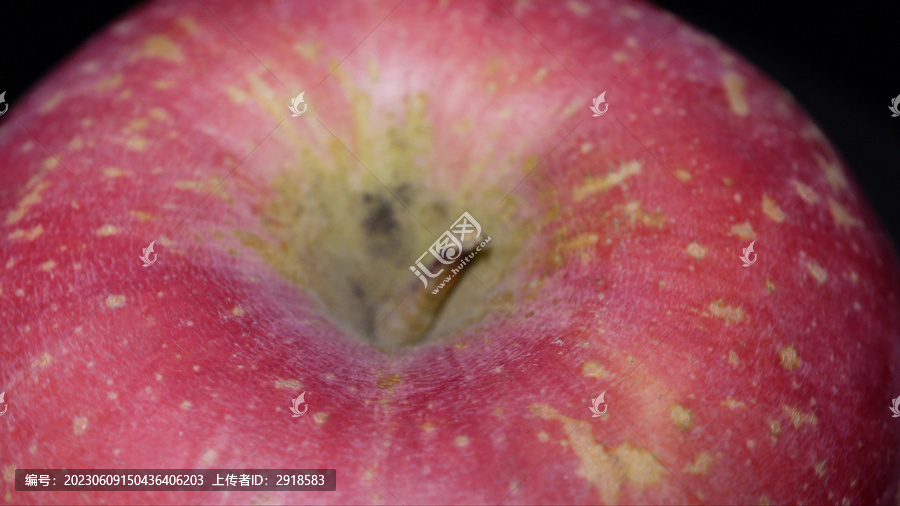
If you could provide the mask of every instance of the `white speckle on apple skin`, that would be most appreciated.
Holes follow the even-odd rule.
[[[619,502],[624,488],[629,485],[639,489],[650,487],[660,483],[667,472],[652,454],[641,448],[636,448],[626,441],[616,446],[608,448],[595,439],[592,426],[580,420],[564,416],[551,406],[544,404],[533,404],[529,408],[534,415],[546,420],[555,420],[562,424],[563,433],[567,435],[560,445],[572,449],[578,457],[579,463],[577,474],[595,486],[603,503],[610,504]]]
[[[865,224],[861,220],[854,216],[843,206],[833,199],[829,197],[828,201],[830,213],[836,224],[846,227],[861,227]]]
[[[746,404],[742,401],[736,400],[729,396],[725,401],[722,401],[721,405],[729,409],[746,409]]]
[[[745,313],[742,307],[736,307],[727,305],[720,299],[709,304],[708,309],[709,313],[704,313],[704,316],[711,316],[717,318],[723,319],[726,321],[726,325],[730,325],[732,323],[739,323],[744,319]]]
[[[180,64],[183,60],[183,55],[180,46],[176,43],[167,35],[152,35],[145,39],[142,47],[131,55],[131,61],[147,58],[156,58]]]
[[[741,117],[747,116],[750,112],[749,105],[744,94],[744,90],[746,83],[744,78],[741,74],[730,71],[723,76],[723,84],[731,110],[737,115]]]
[[[787,346],[780,349],[778,353],[781,367],[789,371],[793,370],[800,366],[801,362],[797,351],[793,345]]]
[[[714,461],[713,456],[707,452],[701,452],[695,456],[695,460],[690,464],[684,467],[683,471],[693,474],[707,474]]]
[[[586,362],[582,367],[582,375],[586,377],[590,377],[600,379],[604,377],[608,374],[605,368],[597,361],[592,360]]]
[[[633,20],[639,20],[643,17],[643,13],[639,10],[632,6],[629,5],[625,5],[620,7],[617,11],[620,15],[628,19]]]
[[[97,229],[95,233],[99,237],[107,237],[118,234],[118,228],[111,224],[104,224],[101,228]]]
[[[56,107],[62,103],[66,97],[65,91],[61,90],[56,92],[48,99],[40,105],[38,110],[39,114],[44,115],[56,109]]]
[[[785,405],[782,408],[784,412],[789,418],[791,423],[795,429],[800,429],[807,425],[815,427],[818,423],[818,420],[814,413],[805,413],[794,407]]]
[[[848,193],[851,199],[856,199],[851,190],[850,186],[840,162],[836,160],[830,161],[820,154],[815,152],[814,157],[819,165],[823,175],[831,188],[833,193]]]
[[[49,182],[40,179],[48,172],[54,169],[45,167],[32,181],[39,181],[28,185],[32,189],[23,197],[18,202],[16,208],[8,212],[5,221],[6,225],[15,224],[26,216],[30,208],[42,202],[41,193],[49,186]]]
[[[828,276],[827,271],[817,263],[814,261],[809,261],[806,265],[810,273],[816,280],[819,285],[823,284],[826,280]]]
[[[42,235],[44,231],[43,226],[39,224],[29,230],[17,229],[9,233],[7,237],[12,240],[23,238],[29,241],[33,241]],[[7,264],[7,268],[10,268],[15,262],[11,259]]]
[[[84,434],[88,425],[88,419],[85,417],[75,417],[73,420],[73,435],[80,435]]]
[[[592,11],[591,6],[585,3],[578,0],[570,0],[567,2],[567,6],[572,13],[581,18],[588,16]]]
[[[688,254],[698,260],[702,260],[706,256],[708,249],[695,241],[687,246],[686,251]]]
[[[753,229],[752,225],[748,222],[744,222],[742,223],[733,225],[730,232],[739,238],[746,240],[756,239],[757,236]]]
[[[302,390],[303,386],[299,380],[293,379],[279,379],[275,381],[274,385],[276,389],[292,389],[298,391]]]
[[[123,177],[127,173],[120,168],[116,167],[107,167],[102,170],[104,177],[112,179]]]
[[[678,403],[671,408],[670,415],[673,422],[678,427],[683,430],[688,430],[692,428],[694,423],[692,411],[683,407]]]
[[[576,202],[580,201],[598,192],[605,192],[616,186],[621,185],[628,177],[639,175],[642,169],[642,162],[635,160],[621,163],[617,171],[608,173],[603,177],[592,177],[588,179],[580,186],[573,189],[573,197]]]
[[[36,367],[45,368],[49,366],[53,361],[52,357],[48,352],[43,352],[40,357],[32,362],[32,367]]]
[[[762,207],[764,214],[773,220],[779,223],[785,219],[784,213],[773,198],[766,194],[763,194]]]
[[[208,467],[214,465],[216,461],[218,455],[215,449],[210,448],[205,451],[200,460],[203,465]]]
[[[794,187],[798,196],[805,202],[808,204],[815,204],[820,200],[820,196],[810,187],[796,180],[791,180],[791,183]]]

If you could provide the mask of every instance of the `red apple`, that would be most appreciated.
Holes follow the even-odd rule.
[[[890,417],[891,398],[900,394],[900,271],[893,249],[838,154],[789,95],[722,44],[649,5],[618,2],[371,2],[161,2],[142,7],[97,36],[8,111],[0,128],[0,384],[8,410],[0,418],[1,496],[6,503],[231,503],[450,504],[741,503],[870,504],[900,501],[900,421]],[[16,468],[336,468],[335,492],[15,492]],[[464,211],[493,239],[438,301],[409,269]],[[303,391],[309,411],[295,418],[289,408]],[[296,117],[289,109],[301,91],[307,111]],[[595,418],[590,408],[601,393],[605,414]],[[753,242],[749,267],[738,257]]]

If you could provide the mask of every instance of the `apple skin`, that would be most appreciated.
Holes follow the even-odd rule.
[[[0,382],[10,409],[0,419],[0,495],[11,504],[198,503],[482,504],[711,503],[900,504],[900,421],[890,418],[890,399],[900,394],[900,271],[894,251],[840,157],[789,95],[722,44],[649,5],[614,2],[295,2],[154,3],[140,8],[95,37],[8,111],[0,124]],[[376,303],[412,278],[407,267],[465,210],[492,235],[491,250],[468,269],[431,335],[421,346],[387,352],[365,343]],[[15,468],[336,468],[336,492],[15,492]],[[310,110],[293,118],[286,106],[302,90]],[[606,89],[609,111],[592,118],[590,101]],[[305,391],[308,413],[292,419],[290,400]],[[137,256],[154,240],[158,261],[145,268]],[[603,391],[609,411],[594,419],[588,406]],[[758,261],[746,268],[737,257],[753,240]]]

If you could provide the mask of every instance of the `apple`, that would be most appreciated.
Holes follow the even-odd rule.
[[[895,252],[838,153],[787,93],[722,44],[651,5],[625,2],[379,2],[159,2],[140,7],[95,37],[6,112],[0,125],[0,385],[7,410],[0,418],[1,496],[9,504],[383,503],[452,504],[743,503],[883,504],[900,502],[900,424],[888,409],[900,390],[900,273]],[[334,492],[16,492],[15,469],[336,469]],[[410,268],[466,211],[492,240],[437,295],[431,292],[449,274],[422,282]]]

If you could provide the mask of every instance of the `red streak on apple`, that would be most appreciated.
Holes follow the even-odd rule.
[[[6,114],[0,124],[0,381],[9,409],[0,419],[0,494],[7,503],[528,503],[900,503],[900,421],[890,417],[890,399],[900,394],[900,273],[895,253],[840,157],[789,95],[722,44],[649,5],[618,2],[311,2],[159,2],[134,11],[86,44]],[[15,468],[336,468],[336,492],[16,492]],[[419,344],[385,350],[371,343],[381,306],[413,279],[408,268],[464,210],[479,220],[493,240],[459,282]],[[308,413],[292,419],[290,401],[305,390]],[[605,90],[609,112],[594,118],[588,106]],[[607,414],[591,417],[591,399],[606,391]],[[303,90],[308,111],[293,118],[287,106]],[[152,240],[159,260],[145,268],[137,257]],[[758,261],[744,268],[738,256],[752,240]]]

